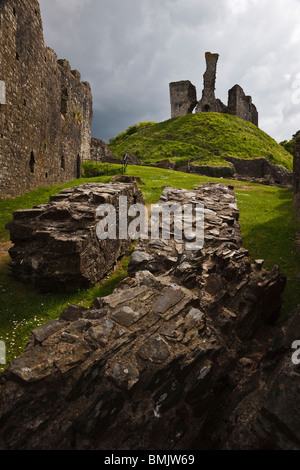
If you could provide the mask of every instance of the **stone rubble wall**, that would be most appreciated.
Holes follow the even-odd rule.
[[[99,220],[96,215],[97,208],[102,204],[112,204],[119,211],[119,196],[127,196],[128,204],[144,203],[144,199],[135,182],[128,184],[112,184],[90,183],[61,191],[57,196],[53,196],[48,204],[38,206],[32,209],[16,211],[13,216],[13,221],[7,224],[13,246],[9,251],[12,260],[11,265],[13,276],[22,281],[29,281],[38,289],[43,292],[62,291],[94,285],[103,278],[114,265],[120,256],[124,255],[131,247],[131,240],[99,240],[96,233],[96,227]]]
[[[205,216],[205,243],[203,249],[189,252],[184,240],[140,240],[131,258],[128,276],[109,297],[95,299],[90,309],[70,305],[59,318],[35,330],[24,354],[13,362],[1,378],[3,386],[0,397],[0,449],[186,450],[212,448],[296,448],[299,442],[299,430],[295,424],[299,411],[294,397],[299,389],[299,370],[289,362],[288,369],[284,368],[286,350],[297,330],[294,317],[284,331],[272,326],[278,317],[286,279],[275,265],[271,273],[263,268],[263,259],[250,264],[247,250],[243,248],[239,222],[239,214],[233,188],[209,184],[191,191],[167,187],[161,198],[160,204],[186,203],[203,204]]]
[[[81,176],[81,161],[89,157],[90,153],[92,110],[92,95],[89,83],[82,81],[79,71],[71,69],[69,62],[65,60],[57,60],[56,53],[45,45],[39,4],[37,0],[0,0],[0,28],[1,60],[0,81],[5,85],[5,99],[1,99],[0,110],[0,198],[14,197],[43,186],[57,185]]]

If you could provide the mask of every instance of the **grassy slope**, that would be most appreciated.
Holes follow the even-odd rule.
[[[296,247],[295,240],[299,224],[295,221],[291,190],[235,181],[234,184],[241,216],[240,220],[244,245],[250,252],[251,259],[263,258],[268,269],[277,263],[288,278],[288,283],[284,296],[283,314],[289,313],[299,302],[300,294],[300,284],[296,277],[300,270],[300,254]],[[67,295],[57,294],[43,296],[36,293],[32,287],[15,281],[10,274],[7,256],[0,256],[0,339],[7,343],[7,360],[10,361],[23,351],[32,330],[37,326],[52,319],[57,318],[68,303],[73,303],[89,306],[95,297],[108,295],[125,276],[129,257],[125,258],[116,270],[102,284],[91,289],[78,291]],[[142,177],[145,183],[141,188],[148,204],[157,202],[165,186],[182,187],[192,189],[206,182],[221,182],[233,184],[231,180],[222,180],[152,168],[130,166],[126,173]],[[36,204],[47,202],[50,195],[59,192],[62,188],[94,181],[108,182],[111,176],[104,176],[96,178],[76,180],[58,187],[44,188],[34,191],[16,199],[0,201],[0,242],[7,242],[9,233],[4,229],[5,223],[11,219],[12,212],[20,208],[29,208]]]
[[[264,157],[275,163],[292,170],[292,157],[287,151],[268,135],[252,124],[230,115],[214,113],[202,113],[198,114],[191,114],[156,124],[145,131],[122,137],[120,141],[110,145],[116,156],[121,157],[126,150],[136,155],[145,163],[153,163],[161,160],[168,159],[179,163],[192,159],[199,159],[199,164],[220,165],[229,165],[222,156],[226,154],[232,156],[245,159],[250,158]]]

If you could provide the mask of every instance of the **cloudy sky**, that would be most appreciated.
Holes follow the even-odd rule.
[[[206,51],[220,54],[217,73],[216,96],[227,104],[228,90],[235,84],[241,85],[247,95],[251,95],[260,115],[260,127],[278,141],[289,139],[300,127],[300,0],[50,0],[40,0],[46,44],[54,49],[59,57],[70,60],[71,67],[80,71],[83,80],[91,82],[94,101],[94,117],[91,134],[106,141],[133,124],[149,120],[159,122],[170,118],[169,82],[189,79],[197,88],[199,100],[202,93]]]

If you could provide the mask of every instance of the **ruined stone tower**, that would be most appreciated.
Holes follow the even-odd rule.
[[[218,54],[212,54],[207,52],[205,56],[206,60],[206,71],[204,75],[204,88],[202,94],[202,98],[199,102],[196,109],[196,113],[201,112],[217,112],[222,113],[226,112],[226,106],[218,99],[216,99],[215,95],[216,73],[219,56]]]
[[[216,81],[216,72],[219,55],[208,52],[205,54],[206,64],[206,70],[204,74],[204,86],[201,100],[197,103],[196,95],[197,95],[195,86],[188,81],[174,82],[170,84],[171,117],[177,117],[191,113],[195,110],[196,113],[207,112],[213,112],[230,114],[252,123],[258,126],[258,113],[256,108],[252,102],[251,96],[246,96],[243,90],[239,85],[235,85],[228,93],[228,104],[226,105],[219,99],[215,97]]]
[[[246,96],[243,90],[239,85],[235,85],[229,92],[228,99],[228,104],[227,113],[241,118],[247,121],[251,122],[257,126],[258,126],[258,114],[257,110],[255,106],[252,102],[251,96]]]
[[[192,85],[190,81],[181,81],[177,82],[170,83],[171,109],[171,118],[176,117],[187,114],[192,113],[197,103],[197,97],[196,86]]]
[[[38,0],[0,0],[0,65],[0,198],[14,197],[39,187],[60,184],[80,176],[81,168],[81,161],[89,156],[91,135],[92,105],[92,96],[90,86],[87,82],[81,82],[80,72],[72,70],[67,60],[58,60],[54,51],[46,46],[44,42],[42,22]]]

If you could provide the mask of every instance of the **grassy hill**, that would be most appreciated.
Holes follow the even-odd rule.
[[[191,114],[168,120],[161,123],[142,123],[132,126],[110,141],[110,147],[117,157],[121,158],[125,151],[129,151],[140,158],[144,164],[152,164],[167,159],[174,162],[178,165],[190,160],[195,160],[199,165],[220,166],[231,166],[224,158],[226,155],[243,159],[265,157],[273,163],[281,165],[292,171],[292,155],[267,134],[252,124],[230,115],[214,113]]]

